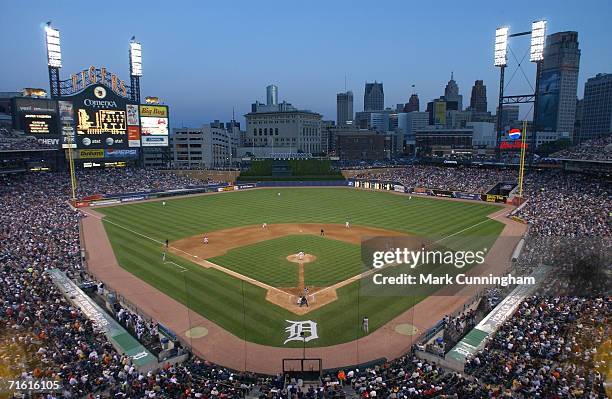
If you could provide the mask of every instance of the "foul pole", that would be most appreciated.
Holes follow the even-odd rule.
[[[519,197],[522,202],[523,192],[523,179],[524,175],[525,157],[526,149],[525,151],[526,144],[526,140],[527,120],[524,120],[523,124],[523,128],[521,140],[520,159],[519,180],[518,178],[519,188]]]

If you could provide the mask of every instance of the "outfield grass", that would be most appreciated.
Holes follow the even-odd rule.
[[[215,269],[205,269],[180,257],[169,255],[168,259],[188,270],[180,274],[175,265],[161,262],[160,243],[167,239],[174,240],[216,230],[263,223],[343,223],[348,220],[353,224],[383,228],[428,237],[452,236],[445,244],[453,247],[480,248],[500,233],[504,225],[485,217],[499,208],[490,204],[446,201],[414,196],[410,201],[407,196],[344,188],[281,188],[244,191],[166,200],[165,208],[159,202],[146,202],[97,209],[107,216],[104,223],[118,261],[125,269],[239,337],[265,345],[284,346],[286,320],[315,320],[318,324],[320,338],[307,344],[311,346],[325,346],[354,340],[363,334],[360,330],[361,319],[367,315],[370,320],[370,332],[375,330],[428,295],[423,289],[408,290],[405,295],[392,297],[360,295],[359,281],[339,289],[339,300],[301,317],[266,301],[263,289],[233,278]],[[330,281],[341,280],[353,272],[350,265],[339,267],[339,271],[316,270],[316,262],[305,268],[307,282],[329,276]],[[231,258],[252,250],[248,257],[265,260],[268,253],[265,247],[241,248],[224,255]],[[313,237],[312,245],[326,246],[325,252],[334,257],[340,246],[351,245]],[[359,249],[345,247],[345,257],[359,256]],[[255,267],[256,263],[243,265],[235,267]],[[290,236],[271,240],[296,239]],[[271,273],[261,279],[276,277]],[[300,342],[286,345],[300,347]]]

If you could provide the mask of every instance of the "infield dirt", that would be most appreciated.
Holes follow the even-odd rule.
[[[297,287],[274,287],[214,263],[207,260],[224,254],[233,249],[289,235],[311,235],[320,236],[322,229],[326,238],[337,240],[360,246],[362,241],[372,237],[401,237],[410,239],[411,236],[395,231],[363,226],[352,226],[347,229],[344,225],[332,224],[314,224],[282,224],[246,226],[221,230],[181,239],[170,243],[169,252],[207,268],[215,268],[232,276],[249,282],[267,290],[266,300],[299,315],[305,314],[333,302],[338,298],[337,293],[338,289],[360,278],[360,274],[327,287],[308,287],[309,306],[299,306],[297,299],[304,292],[303,271],[304,265],[299,265],[300,271],[300,280]],[[414,237],[414,249],[421,245],[421,239]],[[204,236],[209,240],[204,243]]]

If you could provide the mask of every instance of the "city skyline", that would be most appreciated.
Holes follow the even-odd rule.
[[[36,1],[34,5],[5,7],[0,17],[0,35],[19,39],[0,42],[0,50],[16,61],[5,65],[0,76],[0,91],[20,90],[24,87],[48,88],[43,32],[43,24],[50,19],[61,32],[63,59],[62,78],[93,65],[108,67],[124,79],[128,78],[127,48],[130,36],[134,35],[143,45],[142,94],[158,96],[172,108],[171,126],[199,126],[214,119],[231,120],[232,108],[240,122],[254,100],[265,101],[263,88],[271,84],[278,86],[278,102],[285,100],[302,109],[308,109],[323,114],[324,119],[336,119],[336,94],[344,90],[344,76],[348,81],[346,88],[355,94],[355,110],[363,109],[363,89],[366,81],[384,83],[386,108],[407,102],[412,93],[417,92],[423,104],[442,95],[449,76],[452,71],[462,96],[467,99],[475,80],[483,80],[487,88],[489,111],[495,111],[499,73],[492,63],[494,29],[508,24],[512,32],[528,30],[532,21],[541,18],[548,19],[548,33],[571,30],[578,31],[582,53],[577,96],[582,99],[585,81],[599,73],[612,72],[612,56],[609,52],[611,28],[606,24],[605,17],[612,8],[609,2],[594,1],[591,8],[570,3],[556,11],[554,1],[535,5],[520,1],[504,6],[480,2],[465,10],[449,2],[436,18],[437,28],[432,27],[430,17],[435,8],[426,4],[389,3],[386,9],[368,9],[365,3],[352,3],[340,24],[332,16],[337,12],[317,13],[317,7],[336,9],[346,3],[322,4],[299,15],[280,7],[281,3],[243,4],[240,10],[225,4],[185,2],[185,7],[160,11],[134,3],[128,10],[118,2],[114,8],[126,9],[120,22],[112,22],[114,14],[103,10],[91,15],[74,1],[54,5]],[[380,21],[380,30],[367,36],[359,34],[370,17]],[[507,90],[524,93],[529,87],[519,72]],[[519,60],[528,46],[528,39],[510,43]],[[524,63],[527,75],[533,85],[535,69],[530,63]],[[407,25],[396,24],[401,10],[408,11]],[[354,47],[379,56],[375,57],[357,57]],[[274,23],[269,26],[258,22],[269,14]],[[163,17],[165,30],[160,34],[158,24],[151,24]],[[350,39],[352,51],[339,45],[345,39]],[[133,22],[127,23],[130,13],[139,13]],[[110,21],[97,27],[93,20]],[[510,66],[515,60],[509,55]],[[405,39],[419,36],[419,40]]]

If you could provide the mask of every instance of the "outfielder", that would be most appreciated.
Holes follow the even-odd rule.
[[[364,316],[362,323],[362,327],[363,331],[367,334],[369,333],[369,320],[367,316],[365,318]]]

